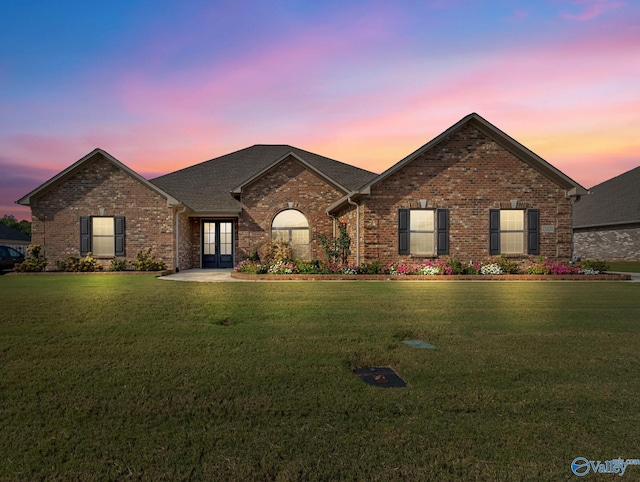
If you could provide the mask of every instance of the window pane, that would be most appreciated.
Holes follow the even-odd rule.
[[[434,233],[424,233],[412,232],[410,236],[410,254],[434,254]]]
[[[105,237],[93,237],[92,254],[95,256],[114,256],[114,239],[110,235]]]
[[[92,231],[94,236],[114,236],[114,221],[113,217],[92,217],[93,227],[92,225],[93,231]]]
[[[296,229],[291,231],[291,240],[292,244],[309,244],[309,229]]]
[[[309,227],[308,222],[305,216],[299,211],[293,209],[289,209],[281,212],[275,217],[272,223],[272,228],[279,229],[283,228],[302,227]]]
[[[524,232],[507,232],[509,233],[502,232],[500,236],[500,240],[501,252],[505,254],[520,254],[524,252]]]
[[[500,210],[500,227],[501,231],[524,231],[524,210]]]
[[[431,210],[410,210],[410,230],[413,231],[415,230],[420,231],[434,231],[434,212]]]
[[[283,241],[288,242],[289,240],[289,230],[275,230],[275,228],[272,232],[272,239],[275,241]]]

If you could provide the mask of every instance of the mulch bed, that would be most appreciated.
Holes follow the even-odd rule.
[[[392,275],[385,274],[381,275],[348,275],[326,274],[255,274],[234,272],[230,273],[232,278],[244,280],[295,280],[316,281],[339,280],[372,281],[617,281],[630,280],[631,276],[627,274],[572,275],[540,275],[518,274],[488,275]]]

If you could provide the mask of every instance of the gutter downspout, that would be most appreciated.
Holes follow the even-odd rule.
[[[350,205],[356,206],[356,265],[360,267],[360,215],[359,204],[352,201],[351,197],[347,197],[347,200]]]
[[[176,239],[175,237],[176,242],[175,257],[175,273],[179,272],[179,215],[184,213],[187,208],[184,204],[179,212],[177,206],[175,209],[175,233]]]

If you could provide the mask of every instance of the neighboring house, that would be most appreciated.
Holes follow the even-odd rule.
[[[390,262],[454,257],[466,261],[486,261],[502,255],[524,260],[542,256],[567,260],[572,257],[571,234],[572,202],[588,191],[478,115],[471,113],[439,136],[379,175],[287,145],[257,145],[148,181],[105,152],[98,148],[17,202],[31,206],[33,243],[41,244],[52,267],[58,259],[90,253],[104,261],[116,257],[134,257],[137,251],[148,247],[172,269],[233,267],[275,239],[290,241],[298,258],[325,258],[319,236],[336,234],[338,222],[346,222],[352,240],[352,262]]]
[[[30,236],[24,233],[13,228],[7,226],[3,224],[0,224],[0,245],[4,245],[9,246],[15,249],[23,254],[26,254],[26,250],[30,242]]]
[[[595,186],[590,189],[591,195],[583,198],[574,204],[573,234],[574,244],[574,254],[584,259],[623,260],[640,260],[640,166]]]

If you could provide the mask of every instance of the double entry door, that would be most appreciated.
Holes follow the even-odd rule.
[[[233,243],[234,237],[232,221],[202,221],[202,251],[203,259],[202,268],[233,268]]]

